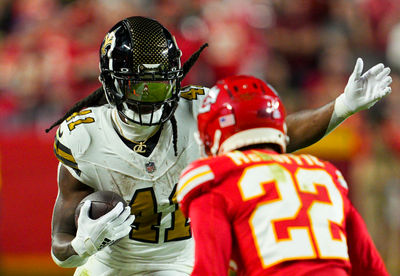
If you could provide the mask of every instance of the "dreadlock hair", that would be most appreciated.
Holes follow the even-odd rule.
[[[174,114],[170,119],[172,125],[173,137],[173,143],[175,156],[177,156],[178,152],[177,147],[177,136],[178,138],[177,129],[177,122]]]
[[[183,75],[181,79],[182,80],[184,79],[187,74],[193,66],[198,59],[202,51],[207,47],[208,47],[208,43],[204,43],[195,53],[194,52],[191,56],[183,65]]]
[[[67,111],[63,117],[59,119],[55,122],[48,128],[44,131],[47,133],[56,126],[60,124],[67,118],[74,113],[79,111],[87,107],[91,107],[100,106],[108,103],[102,86],[92,93],[75,104],[71,109]],[[180,81],[182,81],[198,59],[202,51],[207,47],[208,47],[208,43],[205,43],[194,53],[191,56],[183,65],[182,70],[183,72]],[[177,122],[175,116],[172,116],[170,120],[172,125],[173,135],[173,141],[175,156],[177,156],[177,140],[178,136],[177,127]]]
[[[184,63],[182,68],[183,72],[181,79],[181,81],[182,81],[193,66],[198,59],[202,51],[207,47],[208,47],[208,43],[204,43],[196,52],[192,54],[190,58]],[[177,122],[175,116],[173,115],[170,120],[171,120],[172,127],[173,133],[173,141],[175,156],[177,156],[177,141],[178,137],[177,126]]]
[[[64,116],[55,122],[48,128],[44,131],[47,133],[53,128],[58,125],[60,124],[67,118],[74,113],[79,111],[84,108],[104,105],[107,101],[102,87],[100,87],[88,96],[76,103],[71,109],[66,112]]]

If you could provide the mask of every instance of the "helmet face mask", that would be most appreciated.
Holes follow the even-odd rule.
[[[111,29],[104,39],[100,49],[100,80],[103,85],[108,102],[115,106],[126,121],[144,125],[154,125],[161,124],[170,119],[176,109],[179,99],[178,95],[182,73],[180,59],[181,53],[173,36],[157,21],[143,17],[135,16],[120,21]]]
[[[169,120],[177,106],[177,101],[171,98],[161,102],[148,102],[144,103],[139,101],[130,100],[128,99],[120,104],[117,108],[120,114],[126,119],[130,122],[136,123],[142,125],[155,125],[163,123]]]

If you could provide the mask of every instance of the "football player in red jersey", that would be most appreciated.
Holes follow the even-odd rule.
[[[180,87],[181,82],[206,46],[205,44],[181,65],[181,52],[174,37],[160,22],[141,16],[132,16],[119,21],[107,32],[99,50],[101,88],[79,101],[47,130],[59,125],[54,142],[54,153],[59,161],[58,174],[58,192],[52,219],[52,241],[51,254],[55,263],[62,267],[77,267],[74,275],[190,275],[194,262],[194,244],[189,223],[173,200],[181,171],[190,163],[201,156],[193,134],[197,128],[197,109],[209,91],[209,87],[195,86]],[[289,115],[286,120],[291,141],[287,146],[288,152],[313,144],[331,131],[344,120],[356,112],[369,108],[391,91],[390,69],[380,63],[363,72],[363,61],[359,58],[343,92],[333,101],[319,108],[297,112]],[[130,206],[122,212],[121,206],[99,220],[91,220],[88,214],[90,202],[82,206],[77,227],[74,218],[75,210],[80,201],[89,194],[99,190],[118,192]],[[224,123],[229,124],[229,116]]]
[[[204,100],[198,118],[199,137],[205,152],[209,157],[194,162],[183,171],[177,189],[177,198],[184,215],[190,218],[195,243],[195,266],[192,275],[227,275],[231,259],[239,275],[388,275],[384,264],[369,235],[364,222],[348,198],[348,187],[340,171],[331,164],[310,155],[285,154],[287,141],[284,106],[275,91],[262,80],[248,76],[233,76],[219,81]]]

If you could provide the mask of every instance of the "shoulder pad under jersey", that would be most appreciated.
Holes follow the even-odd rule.
[[[322,160],[322,161],[324,164],[325,168],[334,178],[340,185],[344,190],[347,194],[348,190],[348,185],[344,177],[340,171],[340,170],[335,167],[331,162]]]
[[[57,159],[65,165],[73,169],[79,176],[80,174],[79,166],[76,158],[85,153],[91,141],[91,136],[88,128],[89,126],[94,127],[97,121],[96,114],[99,111],[100,107],[96,108],[91,108],[83,109],[82,111],[74,113],[72,115],[62,122],[56,133],[54,144],[54,152]]]
[[[208,190],[208,184],[214,180],[214,175],[211,169],[207,163],[201,164],[198,162],[193,163],[182,173],[178,183],[177,189],[176,198],[184,215],[187,217],[188,215],[188,207],[192,199],[193,199],[202,193]]]
[[[225,178],[226,174],[231,172],[231,169],[236,166],[227,156],[219,156],[217,157],[200,159],[191,163],[182,173],[177,187],[177,200],[180,204],[181,209],[185,216],[188,216],[188,207],[193,199],[203,194],[208,192],[222,183],[221,179]],[[221,166],[222,163],[225,166]]]

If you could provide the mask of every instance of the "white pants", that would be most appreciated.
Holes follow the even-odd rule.
[[[190,274],[185,273],[178,271],[171,270],[153,271],[148,271],[134,272],[130,270],[124,270],[123,268],[119,269],[115,269],[108,266],[99,261],[95,258],[92,257],[88,259],[86,264],[77,268],[73,276],[141,276],[139,275],[148,276],[189,276]]]

